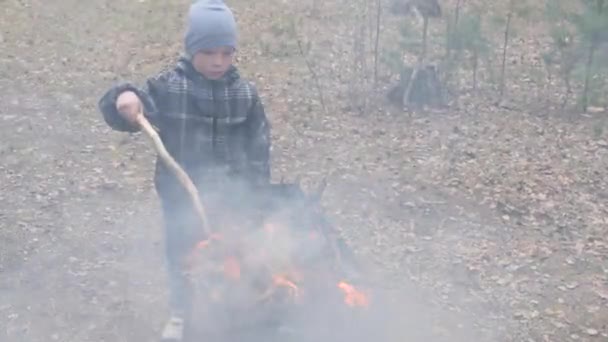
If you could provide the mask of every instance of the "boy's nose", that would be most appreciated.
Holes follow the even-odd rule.
[[[213,64],[218,66],[221,65],[222,65],[222,55],[220,54],[215,54],[213,60]]]

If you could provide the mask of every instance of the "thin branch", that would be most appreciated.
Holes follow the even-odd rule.
[[[326,115],[328,112],[325,103],[322,90],[319,79],[310,61],[307,57],[305,52],[303,48],[301,39],[296,35],[296,38],[299,51],[300,54],[304,59],[308,69],[312,76],[316,87],[321,105],[324,112]]]
[[[209,221],[207,217],[206,212],[200,198],[198,190],[188,175],[173,158],[166,149],[160,137],[154,128],[142,113],[138,118],[137,122],[143,130],[151,139],[154,145],[154,147],[159,157],[173,173],[179,182],[183,186],[190,196],[195,210],[201,222],[203,231],[207,236],[211,236],[211,231]]]

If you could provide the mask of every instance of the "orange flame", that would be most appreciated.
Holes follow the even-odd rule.
[[[264,229],[266,233],[272,235],[277,232],[277,231],[279,228],[279,226],[273,223],[267,222],[264,225]]]
[[[222,237],[221,234],[215,233],[213,234],[211,234],[209,238],[204,240],[199,241],[196,246],[196,250],[200,250],[205,248],[209,246],[210,243],[214,240],[221,240]]]
[[[293,282],[289,280],[286,276],[280,275],[274,275],[273,277],[273,281],[275,285],[276,286],[287,287],[290,291],[290,292],[294,297],[298,297],[299,295],[299,289],[297,285]]]
[[[241,271],[240,265],[237,258],[233,256],[229,257],[224,260],[223,270],[224,268],[224,274],[229,278],[236,280],[240,279]]]
[[[343,291],[345,296],[344,301],[346,305],[353,307],[365,307],[369,306],[369,300],[365,294],[357,290],[354,286],[347,283],[343,281],[340,281],[337,286]]]

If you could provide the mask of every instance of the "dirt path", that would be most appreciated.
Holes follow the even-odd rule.
[[[117,77],[139,80],[163,66],[179,48],[181,21],[180,16],[188,1],[171,2],[151,1],[97,1],[93,4],[72,0],[51,2],[7,0],[0,13],[0,41],[7,46],[0,55],[0,202],[0,341],[154,341],[165,315],[165,283],[157,204],[151,181],[153,156],[145,138],[111,132],[102,122],[95,106],[100,93]],[[597,283],[573,283],[578,274],[561,264],[572,254],[565,246],[547,254],[541,233],[518,230],[512,223],[503,221],[491,205],[481,204],[475,194],[449,184],[442,188],[432,181],[444,161],[459,155],[446,150],[441,135],[459,127],[472,135],[486,130],[474,124],[484,117],[429,116],[410,119],[381,112],[364,117],[338,111],[342,99],[336,95],[331,114],[320,114],[314,104],[315,97],[305,66],[297,56],[280,57],[273,53],[259,54],[262,34],[271,31],[272,24],[262,25],[262,19],[284,9],[285,3],[233,1],[236,13],[242,17],[244,73],[258,81],[274,126],[274,176],[291,178],[300,173],[311,183],[329,175],[329,184],[324,201],[329,213],[355,251],[378,270],[378,281],[398,290],[401,309],[392,314],[399,316],[399,337],[428,341],[569,341],[575,334],[579,340],[600,340],[605,337],[606,297],[602,297],[601,256],[590,256],[586,261],[597,273]],[[558,298],[558,305],[542,292],[547,291]],[[336,38],[345,29],[336,22]],[[586,308],[582,314],[573,307],[578,304]],[[327,83],[340,81],[329,74]],[[554,290],[563,281],[566,290]],[[345,46],[349,39],[335,39]],[[565,279],[552,280],[557,273]]]

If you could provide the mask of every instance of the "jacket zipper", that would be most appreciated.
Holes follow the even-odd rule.
[[[212,150],[214,159],[217,161],[218,157],[217,152],[217,121],[218,111],[219,107],[217,101],[217,95],[216,90],[217,92],[217,86],[215,82],[212,82],[212,96],[213,100],[214,114],[212,124]]]

